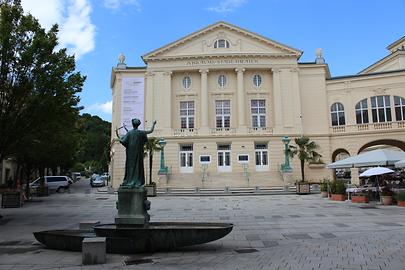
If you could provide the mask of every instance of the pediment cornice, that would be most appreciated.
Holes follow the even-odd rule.
[[[224,59],[231,58],[253,58],[251,57],[258,58],[296,58],[296,54],[278,53],[265,53],[267,54],[261,53],[242,53],[244,54],[238,53],[231,53],[227,54],[222,54],[192,55],[169,56],[163,57],[152,57],[147,60],[150,62],[160,62],[167,61],[190,60],[198,60],[213,59],[226,58]]]
[[[221,21],[214,24],[208,26],[200,30],[190,34],[180,39],[146,54],[141,57],[146,62],[151,61],[164,60],[168,58],[164,56],[165,53],[172,49],[176,48],[185,44],[219,29],[227,30],[249,38],[255,40],[268,46],[272,46],[281,50],[285,56],[289,57],[292,55],[298,59],[302,55],[302,51],[293,48],[260,35],[225,22]],[[184,55],[182,59],[186,59],[190,56]],[[225,55],[221,55],[221,57],[226,57]],[[201,55],[196,56],[201,58]],[[216,57],[215,55],[212,57]]]

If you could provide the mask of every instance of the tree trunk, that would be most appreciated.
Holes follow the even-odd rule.
[[[153,152],[151,152],[153,151],[149,152],[149,184],[153,183],[152,182],[152,173],[153,157]]]
[[[301,177],[302,177],[301,181],[304,182],[305,180],[304,168],[305,162],[304,160],[300,160],[301,170]]]

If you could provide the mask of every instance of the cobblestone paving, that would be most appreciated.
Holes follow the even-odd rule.
[[[107,223],[111,223],[116,213],[115,206],[117,196],[93,192],[88,194],[84,192],[72,194],[53,194],[49,197],[37,198],[22,208],[12,209],[0,209],[0,213],[4,216],[0,224],[0,269],[190,269],[370,269],[405,269],[405,208],[394,206],[385,206],[367,207],[349,202],[333,202],[316,195],[299,196],[295,195],[238,196],[198,197],[156,197],[150,199],[152,203],[151,220],[156,221],[230,222],[234,224],[234,230],[223,239],[202,245],[185,248],[170,252],[161,252],[128,256],[108,254],[107,264],[94,266],[81,266],[81,253],[49,250],[36,243],[31,232],[50,229],[77,228],[80,221],[98,220]]]

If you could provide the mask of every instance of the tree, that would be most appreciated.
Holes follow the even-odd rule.
[[[81,108],[78,105],[79,99],[78,94],[81,90],[85,79],[79,72],[75,72],[75,57],[67,55],[65,48],[57,49],[58,41],[57,37],[58,26],[54,25],[47,33],[33,16],[24,14],[19,0],[0,0],[0,160],[10,156],[18,156],[20,160],[30,163],[29,159],[36,162],[35,166],[58,166],[62,163],[70,163],[72,159],[72,149],[74,149],[74,126]]]
[[[149,137],[148,140],[144,146],[144,154],[149,156],[149,184],[153,183],[152,182],[152,173],[153,157],[153,153],[161,150],[161,148],[159,144],[159,140],[154,137]]]
[[[289,153],[291,157],[297,156],[300,161],[301,173],[301,182],[305,181],[305,175],[304,170],[306,161],[307,162],[314,161],[318,161],[321,156],[318,152],[314,151],[318,148],[318,146],[315,142],[311,141],[310,142],[310,138],[305,136],[302,136],[294,139],[296,146],[292,145],[289,146]]]
[[[92,166],[85,166],[85,167],[94,169],[90,173],[102,171],[107,171],[110,160],[110,147],[111,127],[111,123],[103,120],[99,117],[85,113],[78,118],[77,127],[80,133],[79,144],[75,156],[76,163],[86,164],[84,163],[93,164]],[[97,163],[97,166],[93,166]]]

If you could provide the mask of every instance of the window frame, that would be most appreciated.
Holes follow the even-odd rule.
[[[218,128],[230,128],[231,124],[231,105],[230,100],[215,100],[215,127]],[[217,124],[221,123],[220,124],[220,125]]]
[[[368,106],[368,99],[367,98],[360,100],[355,106],[355,110],[356,124],[367,124],[369,123]],[[365,101],[365,105],[364,107],[364,103]]]
[[[185,90],[189,90],[190,89],[192,84],[192,80],[190,76],[188,75],[187,75],[183,77],[182,81],[182,85]],[[188,82],[189,82],[187,86],[187,80],[188,78]]]
[[[392,122],[391,107],[390,95],[377,95],[379,96],[374,96],[370,97],[372,117],[373,123],[377,123]],[[382,118],[381,115],[385,119],[380,119]],[[380,104],[380,101],[382,101],[382,104]]]
[[[252,125],[253,128],[267,128],[266,117],[267,112],[266,107],[266,99],[251,99],[250,106]],[[253,102],[257,102],[257,106],[253,106]],[[260,105],[260,102],[263,102],[263,105]],[[254,110],[258,110],[255,113]]]
[[[405,98],[404,98],[400,96],[394,96],[394,105],[395,117],[396,121],[405,121]],[[399,101],[397,104],[397,100]]]
[[[253,86],[257,88],[261,87],[262,83],[263,83],[263,79],[261,75],[259,74],[254,74],[252,78],[252,80]],[[257,85],[256,82],[256,80],[257,81]],[[257,77],[257,80],[256,79]]]
[[[190,100],[192,101],[180,101],[179,108],[180,124],[180,128],[183,129],[194,129],[195,127],[195,104],[194,100]],[[185,108],[182,108],[182,104],[186,104]],[[183,125],[183,120],[185,121],[185,125]],[[183,112],[186,114],[182,115],[182,113]],[[192,104],[192,107],[190,107],[190,104]]]
[[[344,108],[344,105],[340,102],[335,102],[331,105],[330,109],[331,123],[332,126],[345,126],[346,124]],[[334,121],[334,116],[336,116],[336,119],[335,119],[337,122]],[[341,105],[341,109],[340,107]]]

